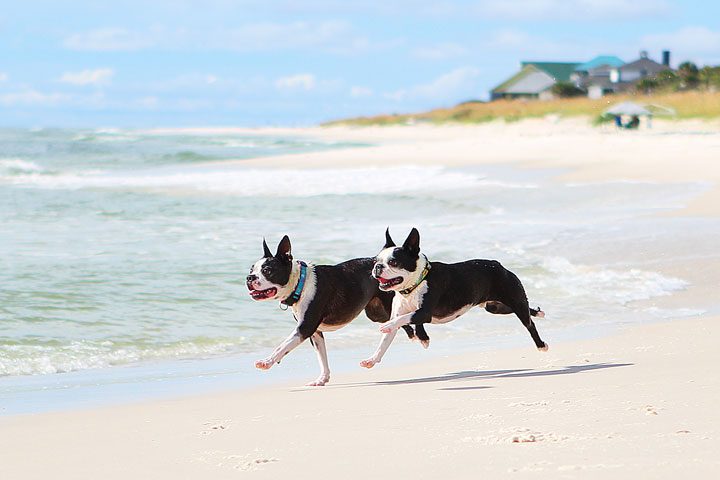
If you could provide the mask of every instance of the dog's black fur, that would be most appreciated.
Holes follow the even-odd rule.
[[[364,310],[370,320],[381,323],[389,321],[393,294],[379,290],[378,281],[370,274],[374,264],[374,258],[357,258],[334,265],[308,265],[308,277],[299,301],[293,307],[293,313],[298,324],[294,333],[297,337],[298,344],[309,338],[317,348],[311,337],[316,334],[320,337],[317,341],[324,341],[322,330],[331,331],[348,324]],[[257,300],[275,299],[286,302],[288,293],[295,289],[297,282],[297,265],[292,258],[290,239],[284,235],[274,255],[263,240],[263,258],[254,265],[246,279],[250,295]],[[269,368],[290,351],[283,350],[278,359],[274,354],[266,361],[259,361],[256,365],[260,368]],[[414,335],[413,328],[409,324],[405,330],[411,339]],[[314,282],[314,289],[308,289],[308,282]],[[293,272],[294,267],[296,273],[293,279]]]
[[[546,351],[547,345],[540,337],[531,316],[545,316],[540,309],[530,309],[525,291],[517,276],[505,268],[497,261],[476,259],[452,264],[440,262],[430,262],[431,267],[425,279],[427,283],[427,290],[421,298],[421,306],[411,315],[410,324],[415,325],[417,337],[421,340],[429,340],[423,326],[436,320],[450,317],[468,306],[484,305],[485,310],[493,314],[515,314],[527,329],[538,349]],[[397,247],[386,230],[385,249],[393,248],[391,255],[385,255],[388,265],[378,260],[373,268],[373,275],[380,279],[388,266],[410,272],[408,277],[420,279],[421,258],[418,232],[414,227],[402,246]],[[395,295],[403,295],[396,291]]]
[[[379,289],[378,282],[370,273],[376,260],[372,257],[352,259],[335,265],[313,265],[317,283],[315,296],[303,319],[298,319],[298,330],[306,339],[318,330],[321,324],[332,326],[345,325],[358,316],[363,309],[370,321],[381,323],[389,321],[393,294]],[[278,246],[277,252],[274,256],[263,239],[263,256],[266,260],[262,266],[262,274],[271,283],[282,286],[287,285],[291,274],[293,261],[289,237],[285,235]],[[249,290],[253,290],[252,283],[257,277],[251,274],[246,279]],[[404,329],[411,340],[414,336],[413,328],[409,327]]]

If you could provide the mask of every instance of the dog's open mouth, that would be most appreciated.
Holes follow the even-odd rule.
[[[394,286],[398,285],[403,282],[403,277],[396,277],[391,279],[387,279],[380,277],[378,277],[379,285],[380,288],[384,290],[390,289]]]
[[[274,297],[278,290],[274,287],[270,288],[265,290],[250,290],[249,293],[251,297],[255,300],[262,300]]]

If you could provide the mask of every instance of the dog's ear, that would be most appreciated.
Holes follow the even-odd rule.
[[[285,235],[280,242],[277,248],[277,251],[274,257],[284,260],[288,261],[292,261],[291,249],[291,245],[289,237]]]
[[[273,256],[271,251],[268,246],[265,239],[263,237],[263,257],[265,258],[269,258]]]
[[[418,256],[420,251],[420,247],[419,245],[420,239],[418,230],[416,228],[412,228],[412,229],[404,243],[402,248],[407,251],[416,256]]]
[[[389,226],[386,230],[385,235],[385,244],[383,248],[395,247],[396,245],[392,238],[391,237],[389,231]]]

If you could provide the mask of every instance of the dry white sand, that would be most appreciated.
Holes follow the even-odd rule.
[[[408,366],[360,371],[324,388],[298,388],[288,385],[259,390],[76,412],[0,418],[0,470],[4,479],[66,478],[70,479],[307,478],[596,478],[713,478],[720,465],[718,450],[720,382],[717,372],[720,318],[708,318],[632,328],[616,336],[556,345],[545,355],[528,348],[457,356]]]
[[[400,367],[384,366],[334,378],[330,387],[300,389],[292,385],[88,410],[0,418],[0,479],[254,478],[662,478],[714,478],[720,465],[720,413],[720,376],[717,372],[720,318],[705,316],[695,319],[629,328],[615,335],[589,340],[553,344],[546,355],[528,348],[459,355]],[[653,131],[615,132],[610,129],[592,129],[581,123],[533,121],[518,124],[455,128],[406,127],[383,129],[312,129],[301,132],[330,138],[375,140],[384,143],[378,147],[243,162],[266,167],[315,167],[347,165],[511,163],[526,168],[567,167],[563,177],[577,180],[640,179],[663,181],[704,181],[716,186],[720,176],[720,126],[716,124],[657,124]],[[695,286],[682,294],[682,301],[691,305],[703,295],[717,295],[720,277],[716,258],[704,265],[682,266],[672,263],[673,252],[666,252],[659,265],[691,281]],[[687,215],[718,215],[720,208],[716,187],[680,213]],[[693,245],[679,245],[680,256]]]

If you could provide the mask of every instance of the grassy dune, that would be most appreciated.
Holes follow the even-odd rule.
[[[541,117],[552,114],[564,117],[587,116],[596,119],[612,104],[628,100],[640,103],[656,104],[673,108],[678,114],[673,118],[682,119],[699,119],[720,118],[720,92],[707,92],[693,91],[648,95],[615,95],[596,100],[592,100],[584,97],[552,100],[551,101],[503,100],[491,102],[466,102],[453,107],[412,114],[396,114],[354,118],[329,122],[324,125],[349,125],[362,126],[403,124],[415,122],[446,123],[479,123],[502,119],[506,121],[515,121],[526,118]]]

